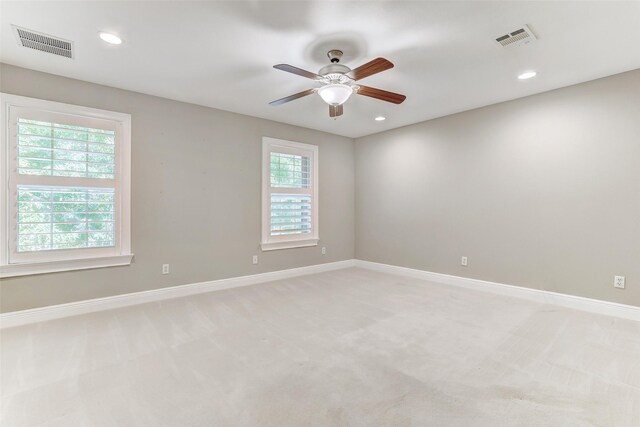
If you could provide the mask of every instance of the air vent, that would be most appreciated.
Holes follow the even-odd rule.
[[[509,33],[496,38],[496,42],[505,47],[512,47],[524,45],[532,42],[538,39],[537,38],[528,26],[524,25],[523,27],[513,31]]]
[[[18,39],[21,46],[52,54],[73,59],[73,42],[58,38],[19,27],[13,26],[14,31]]]

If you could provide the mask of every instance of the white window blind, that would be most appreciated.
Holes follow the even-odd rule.
[[[312,230],[312,196],[304,195],[276,194],[271,194],[271,209],[270,228],[271,236],[305,234],[310,234]]]
[[[53,266],[55,271],[74,268],[73,260],[83,260],[81,268],[92,268],[86,259],[125,258],[131,259],[129,241],[129,139],[130,119],[128,115],[3,94],[3,110],[8,112],[6,119],[10,131],[7,140],[3,139],[3,150],[9,154],[9,169],[1,174],[7,184],[8,218],[2,218],[8,230],[7,250],[1,253],[2,276],[28,274],[32,271],[43,272],[43,262]],[[106,262],[100,262],[98,266],[105,266]],[[29,269],[29,265],[40,266]]]
[[[105,130],[18,118],[18,174],[115,179],[115,132],[111,130]]]
[[[315,245],[318,239],[317,208],[317,147],[310,145],[268,138],[264,138],[263,145],[263,231],[262,244],[263,250]]]
[[[18,190],[17,223],[17,251],[21,252],[115,246],[115,191],[111,188],[102,189],[25,186],[19,185]]]
[[[271,187],[278,188],[311,188],[310,165],[310,157],[300,155],[288,154],[276,152],[271,152],[270,163],[270,179]]]

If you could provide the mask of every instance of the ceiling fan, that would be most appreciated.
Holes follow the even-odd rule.
[[[339,63],[344,52],[337,50],[330,50],[327,55],[332,63],[319,70],[318,74],[304,70],[288,64],[277,64],[274,68],[311,79],[321,84],[320,88],[314,88],[270,102],[273,107],[317,92],[320,96],[329,106],[329,116],[334,118],[343,114],[343,105],[353,93],[366,96],[400,105],[407,97],[399,94],[358,84],[354,82],[394,67],[391,62],[383,58],[377,58],[352,70],[348,67]]]

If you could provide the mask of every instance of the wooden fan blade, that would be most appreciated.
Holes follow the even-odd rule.
[[[356,93],[362,95],[389,102],[396,104],[401,104],[406,98],[406,96],[399,94],[375,88],[360,85]]]
[[[343,114],[343,105],[339,105],[335,106],[331,105],[329,107],[329,116],[333,118],[340,116]]]
[[[367,77],[380,72],[390,69],[394,67],[393,63],[392,63],[386,59],[379,57],[350,71],[347,75],[356,81]]]
[[[321,80],[322,78],[320,75],[310,72],[288,64],[279,64],[274,66],[274,68],[287,72],[292,73],[297,75],[315,80]]]
[[[283,104],[300,98],[315,93],[315,89],[308,89],[308,90],[291,95],[271,102],[269,104],[273,106],[275,106]]]

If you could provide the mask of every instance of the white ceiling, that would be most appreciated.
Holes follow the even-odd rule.
[[[20,2],[2,1],[0,58],[3,62],[46,72],[353,137],[357,137],[445,115],[640,68],[640,2],[539,2],[371,2],[291,2],[249,1],[227,2],[160,2],[70,1]],[[366,85],[406,94],[408,99],[399,106],[356,95],[345,104],[345,115],[336,120],[328,118],[328,108],[316,94],[278,107],[268,106],[268,102],[315,86],[311,80],[273,69],[274,64],[287,63],[315,72],[328,62],[324,54],[330,47],[345,50],[344,63],[352,68],[382,55],[395,64],[395,68],[360,81]],[[77,58],[71,60],[19,47],[9,25],[13,24],[74,41]],[[513,49],[502,48],[493,41],[496,37],[518,28],[527,23],[540,38],[536,43]],[[98,31],[110,31],[123,37],[124,44],[115,48],[97,39]],[[539,72],[536,78],[521,82],[515,77],[528,68]],[[385,122],[373,121],[378,114],[388,117]]]

